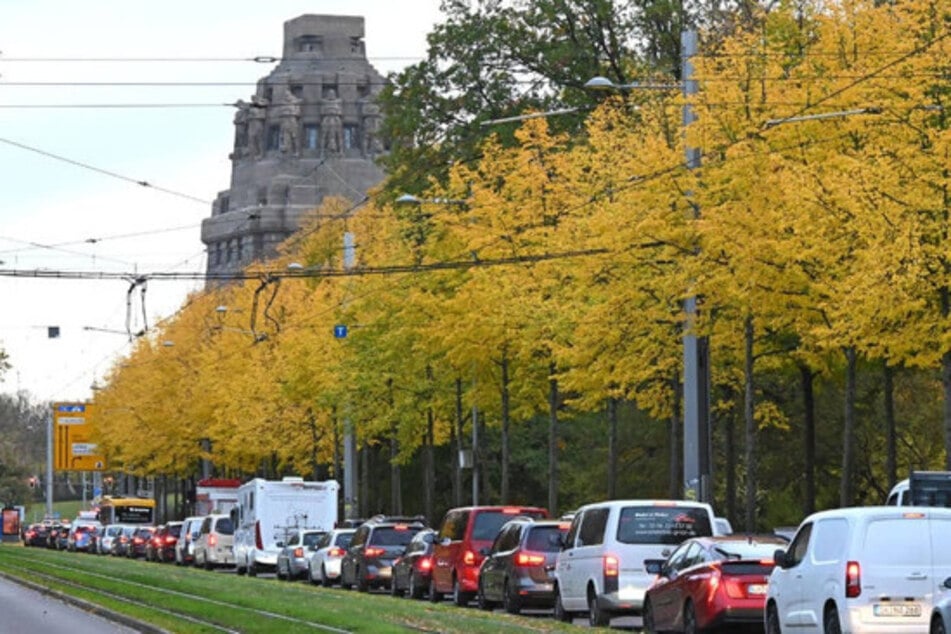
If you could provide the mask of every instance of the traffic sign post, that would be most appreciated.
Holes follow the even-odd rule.
[[[100,454],[96,443],[92,442],[94,428],[93,417],[93,406],[85,403],[53,403],[53,428],[54,470],[59,471],[103,471],[106,464],[105,457]]]

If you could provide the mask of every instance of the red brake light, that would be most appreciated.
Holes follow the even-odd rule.
[[[463,556],[463,563],[466,565],[473,566],[476,562],[475,558],[475,554],[472,550],[467,550]]]
[[[296,547],[293,552],[293,556],[296,558],[302,558],[304,555],[304,549],[301,547]]]
[[[210,533],[208,537],[208,544],[210,547],[214,547],[217,545],[218,539],[216,534],[214,533]]]
[[[420,571],[426,571],[431,570],[432,566],[432,557],[422,557],[417,560],[417,566]]]
[[[255,524],[255,545],[258,550],[263,550],[264,547],[260,524],[260,519]]]
[[[405,524],[395,524],[393,528],[397,531],[404,531],[408,530],[408,526]]]
[[[177,543],[177,538],[173,536],[170,535],[165,538],[165,542],[168,544],[173,544]]]
[[[515,507],[505,507],[502,511],[503,514],[507,514],[511,515],[515,514],[519,514],[519,509]]]
[[[846,566],[846,578],[845,582],[846,588],[846,597],[851,598],[855,598],[861,595],[860,564],[855,561],[849,561]]]
[[[520,551],[516,556],[515,562],[517,566],[540,566],[545,564],[546,558],[544,554],[528,551]]]
[[[329,548],[328,556],[333,557],[344,557],[345,551],[341,548],[337,547]]]
[[[365,557],[378,557],[384,555],[386,551],[384,548],[372,547],[367,547],[364,551]]]
[[[604,556],[603,561],[603,573],[605,577],[617,577],[619,574],[619,561],[617,557],[609,554]]]

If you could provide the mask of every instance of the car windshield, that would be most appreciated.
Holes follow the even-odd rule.
[[[525,546],[527,550],[543,552],[556,552],[561,550],[561,537],[564,532],[559,526],[536,526],[531,528]]]
[[[378,527],[373,533],[370,541],[373,545],[386,546],[406,546],[412,539],[412,537],[420,530],[417,528],[409,528],[409,527],[398,529],[394,527]]]
[[[633,544],[654,544],[677,545],[690,538],[700,536],[711,536],[712,530],[709,515],[705,508],[693,508],[654,506],[630,506],[622,509],[618,523],[617,540],[622,543]]]

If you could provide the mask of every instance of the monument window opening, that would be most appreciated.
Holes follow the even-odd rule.
[[[268,127],[267,142],[267,150],[279,150],[280,148],[281,129],[279,125],[271,125]]]
[[[358,147],[358,130],[356,125],[350,124],[346,124],[343,128],[343,143],[345,149],[353,149]]]
[[[315,150],[319,148],[319,126],[316,124],[306,124],[303,126],[304,146],[305,148],[311,150]]]

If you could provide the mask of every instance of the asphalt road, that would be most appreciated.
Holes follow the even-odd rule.
[[[31,634],[45,632],[67,632],[71,634],[132,634],[136,631],[89,613],[58,600],[4,579],[0,579],[0,632]]]

